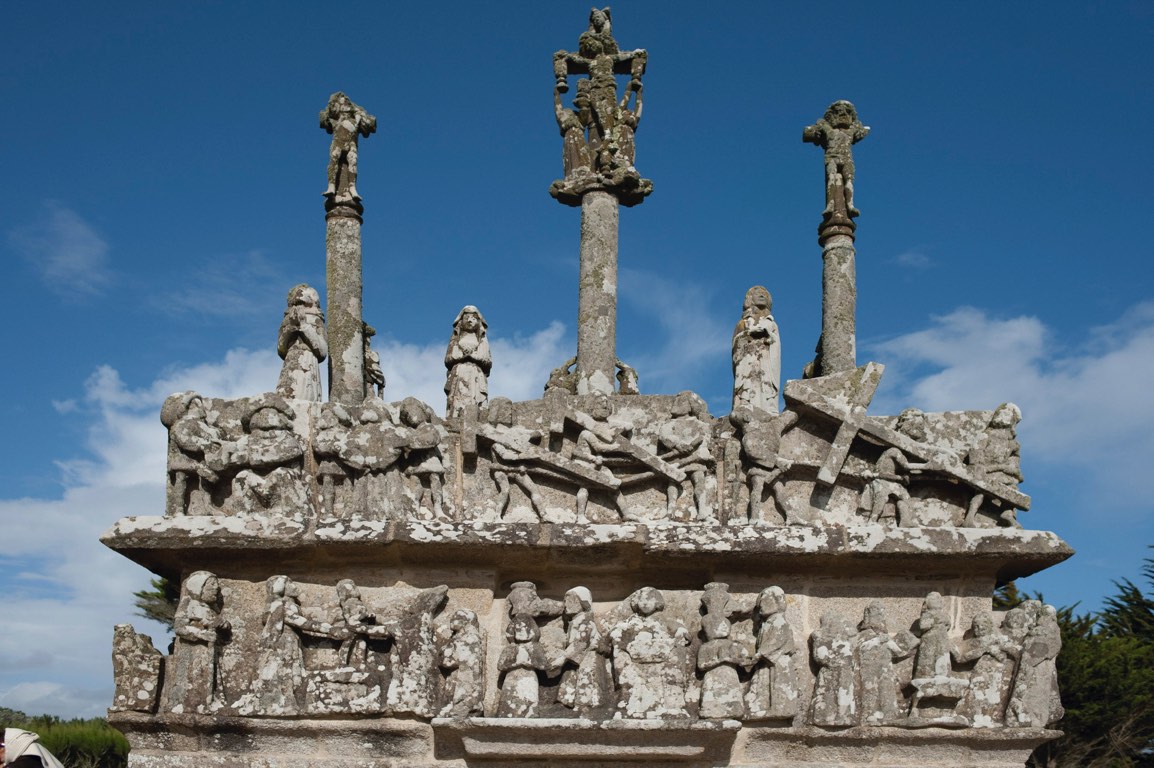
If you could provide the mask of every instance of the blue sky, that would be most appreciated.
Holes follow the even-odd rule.
[[[0,125],[0,254],[14,328],[0,400],[9,446],[0,468],[1,584],[7,627],[0,639],[0,705],[69,715],[101,713],[112,697],[108,657],[112,624],[131,619],[131,592],[146,585],[148,573],[103,549],[94,539],[123,514],[162,514],[164,433],[156,414],[167,393],[191,387],[226,397],[272,389],[279,367],[274,341],[287,290],[300,281],[324,287],[323,189],[328,140],[315,118],[332,91],[342,89],[379,119],[379,132],[361,144],[366,319],[379,329],[390,399],[415,394],[442,408],[442,357],[454,315],[467,302],[484,311],[494,343],[493,395],[535,397],[548,373],[573,352],[579,214],[547,196],[562,154],[551,106],[551,52],[575,47],[589,4],[514,2],[495,4],[116,3],[11,3],[0,38],[0,94],[8,108]],[[714,10],[683,2],[615,2],[614,31],[622,47],[650,50],[637,163],[656,189],[645,205],[621,212],[619,354],[639,370],[643,392],[701,392],[717,415],[729,410],[729,334],[748,286],[762,283],[774,293],[786,376],[796,376],[811,355],[820,324],[820,251],[814,236],[823,200],[821,154],[799,137],[833,99],[850,98],[873,131],[857,148],[859,358],[889,366],[872,410],[992,408],[1007,398],[1022,405],[1024,488],[1035,499],[1024,525],[1056,531],[1079,551],[1075,559],[1021,584],[1057,603],[1097,607],[1114,579],[1136,576],[1154,536],[1154,505],[1144,483],[1154,459],[1154,250],[1143,227],[1154,207],[1154,166],[1147,132],[1154,123],[1154,3],[732,3]]]

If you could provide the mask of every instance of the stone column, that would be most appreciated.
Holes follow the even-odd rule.
[[[364,352],[362,302],[362,276],[361,217],[356,205],[330,205],[326,217],[326,238],[327,328],[330,360],[329,375],[329,400],[347,405],[358,405],[365,399]]]
[[[819,239],[823,249],[822,297],[822,328],[819,376],[856,369],[856,272],[853,227],[851,222],[848,226],[837,226],[823,227],[823,232]]]
[[[619,201],[613,193],[594,189],[584,194],[581,200],[582,216],[581,232],[576,380],[578,394],[614,393],[616,360],[617,257],[619,212]]]

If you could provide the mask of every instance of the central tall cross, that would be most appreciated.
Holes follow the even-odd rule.
[[[618,362],[616,352],[616,308],[619,205],[631,206],[641,203],[652,190],[652,182],[642,179],[634,166],[635,150],[634,136],[642,110],[642,80],[648,56],[645,50],[621,51],[612,35],[610,9],[593,9],[588,28],[580,37],[577,52],[559,51],[553,55],[555,116],[563,139],[564,178],[553,182],[549,193],[561,203],[582,208],[576,367],[575,375],[577,394],[613,393]],[[561,96],[569,90],[568,77],[588,75],[579,81],[572,108],[564,107]],[[618,100],[616,75],[631,76],[622,98]]]

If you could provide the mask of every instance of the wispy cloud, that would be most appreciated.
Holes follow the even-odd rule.
[[[710,289],[698,283],[682,282],[640,270],[624,269],[619,272],[622,297],[656,322],[664,333],[660,342],[650,345],[643,356],[627,362],[640,372],[643,392],[676,391],[690,388],[691,381],[704,364],[724,359],[730,346],[731,328],[712,311]]]
[[[912,249],[903,252],[893,257],[890,261],[896,265],[915,270],[923,270],[933,266],[933,260],[925,253],[919,249]]]
[[[36,272],[50,290],[65,298],[82,298],[102,294],[112,281],[112,275],[108,263],[109,246],[102,236],[76,212],[55,201],[46,201],[44,214],[35,222],[8,231],[9,244]]]
[[[218,318],[235,318],[267,315],[270,306],[283,305],[284,298],[292,286],[291,280],[258,249],[246,252],[202,259],[190,268],[178,289],[158,293],[151,301],[151,306],[162,313],[179,317],[196,316]]]
[[[1063,339],[1036,317],[999,318],[968,306],[932,320],[930,327],[873,346],[873,357],[889,366],[875,405],[877,412],[894,412],[909,404],[929,410],[990,409],[1007,399],[1016,402],[1025,414],[1019,429],[1024,456],[1076,471],[1089,482],[1081,484],[1102,503],[1150,507],[1145,479],[1154,460],[1154,409],[1150,405],[1150,382],[1154,380],[1154,302],[1135,306],[1115,323],[1093,329],[1084,339]]]

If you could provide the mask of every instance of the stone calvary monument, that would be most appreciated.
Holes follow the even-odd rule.
[[[733,412],[714,416],[694,393],[639,394],[637,372],[616,357],[618,209],[642,203],[653,188],[634,165],[647,53],[618,47],[608,9],[593,11],[575,50],[553,55],[555,115],[562,137],[564,175],[549,190],[559,202],[582,209],[577,355],[554,370],[540,399],[522,402],[489,396],[487,378],[494,365],[482,311],[466,305],[455,318],[446,353],[446,416],[414,398],[391,400],[362,310],[358,141],[373,134],[377,120],[342,93],[334,94],[319,121],[332,138],[326,191],[327,302],[307,284],[291,288],[276,345],[285,365],[274,390],[233,401],[174,393],[160,412],[169,435],[167,502],[163,516],[121,519],[102,539],[109,547],[182,585],[172,646],[165,655],[127,624],[114,633],[115,696],[109,718],[131,740],[133,768],[324,766],[647,765],[722,766],[1021,766],[1061,715],[1054,663],[1061,643],[1054,608],[1031,601],[1004,613],[991,610],[994,587],[1063,561],[1072,552],[1055,534],[1023,529],[1016,517],[1031,501],[1019,488],[1018,407],[1004,402],[984,411],[869,413],[884,366],[856,361],[854,145],[868,134],[851,103],[837,100],[802,137],[824,149],[826,198],[818,240],[822,248],[823,322],[816,356],[802,378],[781,383],[780,336],[769,291],[756,285],[745,296],[733,335]],[[328,359],[329,400],[322,403],[321,370]]]

